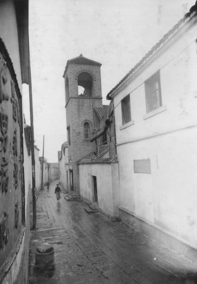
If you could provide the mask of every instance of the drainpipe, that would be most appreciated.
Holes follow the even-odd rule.
[[[90,141],[91,142],[95,141],[95,140],[105,133],[109,127],[110,123],[111,123],[109,119],[108,118],[105,122],[105,124],[104,128],[100,131],[94,136],[93,137]]]

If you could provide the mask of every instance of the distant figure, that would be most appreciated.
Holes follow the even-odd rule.
[[[61,190],[59,186],[59,184],[57,184],[55,190],[56,198],[58,202],[61,197],[61,193],[60,195]]]
[[[49,191],[50,183],[48,180],[47,185],[47,191]]]

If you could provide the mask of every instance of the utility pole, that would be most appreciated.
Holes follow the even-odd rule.
[[[32,229],[35,230],[36,228],[36,205],[35,188],[35,163],[34,146],[34,130],[33,113],[33,107],[32,90],[31,72],[31,67],[29,63],[29,95],[30,111],[30,115],[31,133],[31,149],[32,167],[32,196],[33,214],[33,224]]]
[[[44,190],[43,173],[44,173],[44,144],[45,136],[43,136],[43,148],[42,163],[42,167],[41,182],[41,190]]]

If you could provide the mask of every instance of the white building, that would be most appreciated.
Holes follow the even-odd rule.
[[[197,15],[193,14],[179,21],[143,58],[108,94],[107,98],[114,101],[116,128],[117,150],[119,164],[120,188],[118,198],[120,217],[125,221],[147,234],[167,241],[169,245],[184,244],[197,249],[197,181],[196,175],[197,171],[197,43]]]
[[[59,169],[60,173],[60,178],[59,182],[63,190],[67,191],[71,190],[72,186],[70,179],[69,169],[68,152],[68,143],[66,142],[64,142],[61,147],[61,151],[58,152]]]

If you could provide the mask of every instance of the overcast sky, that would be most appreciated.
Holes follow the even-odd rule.
[[[45,135],[45,156],[49,162],[57,162],[57,151],[61,149],[61,145],[66,141],[66,126],[65,95],[63,74],[67,61],[82,54],[87,57],[101,63],[102,88],[103,102],[108,103],[105,98],[107,94],[126,74],[152,47],[174,25],[178,22],[195,2],[195,0],[77,0],[30,0],[30,38],[31,60],[33,91],[34,115],[35,137],[35,143],[40,149],[40,157],[42,154],[42,143],[43,135]],[[29,125],[29,111],[28,94],[26,86],[24,88],[24,111],[27,122]]]

